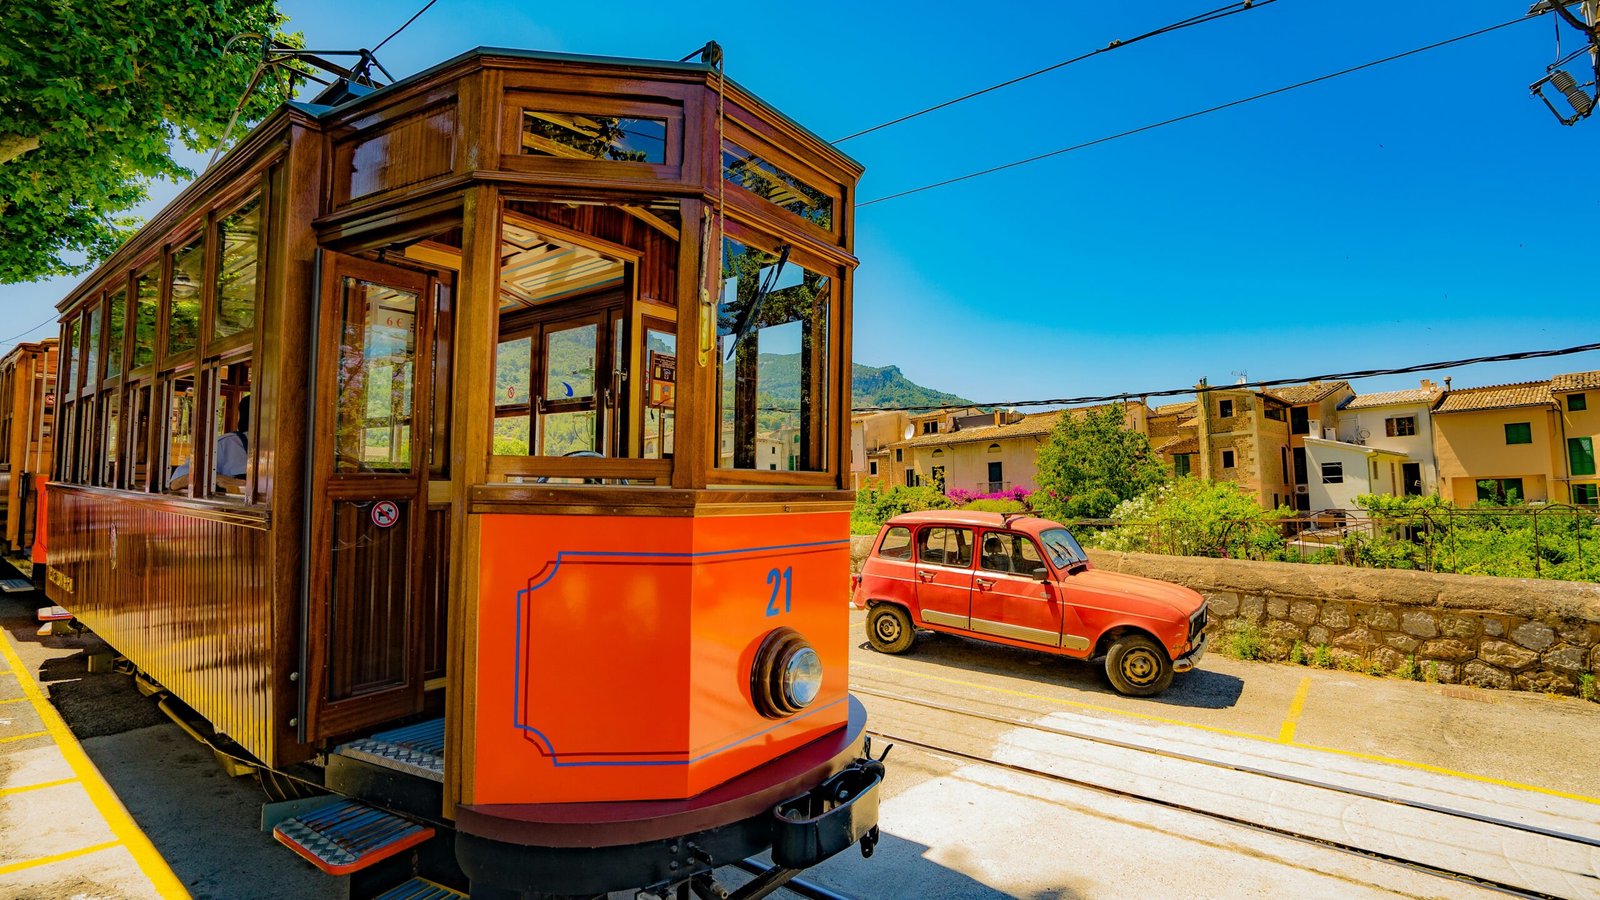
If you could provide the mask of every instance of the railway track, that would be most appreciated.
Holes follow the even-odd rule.
[[[1135,735],[1113,736],[1092,729],[1038,721],[1042,712],[994,702],[989,709],[973,708],[970,698],[936,692],[912,697],[897,685],[857,674],[852,692],[880,701],[872,711],[873,732],[882,739],[968,762],[1193,815],[1275,837],[1302,842],[1510,896],[1531,897],[1600,897],[1600,824],[1590,834],[1516,818],[1516,813],[1476,810],[1419,796],[1420,790],[1390,791],[1292,771],[1304,765],[1270,760],[1256,763],[1229,752],[1208,754],[1151,745]],[[960,743],[930,724],[929,710],[1007,728],[988,751],[951,745]]]

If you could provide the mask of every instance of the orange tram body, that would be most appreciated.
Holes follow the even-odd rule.
[[[53,464],[52,435],[58,340],[50,338],[35,342],[22,342],[0,358],[0,556],[29,579],[43,578],[46,540],[44,492]]]
[[[715,66],[478,49],[381,89],[339,81],[312,104],[287,104],[256,127],[61,303],[63,352],[50,506],[48,594],[127,658],[147,687],[239,767],[257,770],[277,812],[325,792],[329,805],[279,823],[277,839],[331,873],[401,867],[477,897],[589,896],[620,889],[711,890],[713,870],[768,850],[776,864],[739,891],[760,897],[805,867],[855,844],[871,854],[883,767],[864,748],[865,711],[848,693],[848,433],[853,207],[860,166],[724,76]],[[387,816],[400,839],[376,848],[353,845],[339,823]]]

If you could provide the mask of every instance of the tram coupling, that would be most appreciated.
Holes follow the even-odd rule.
[[[815,865],[854,844],[859,844],[863,858],[870,858],[879,839],[878,818],[881,786],[886,772],[884,761],[892,745],[876,758],[871,756],[871,737],[866,736],[863,745],[863,755],[810,791],[779,803],[774,808],[774,838],[771,852],[774,863],[785,868],[803,869]]]

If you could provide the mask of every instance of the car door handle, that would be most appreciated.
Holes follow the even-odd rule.
[[[980,589],[988,589],[994,585],[994,581],[982,578],[975,578],[974,582]]]
[[[929,572],[918,572],[916,576],[925,582],[931,581],[935,577],[935,573]]]

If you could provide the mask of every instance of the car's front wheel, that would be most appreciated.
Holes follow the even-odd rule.
[[[1111,646],[1105,658],[1106,673],[1114,688],[1120,693],[1132,696],[1151,696],[1159,694],[1170,686],[1174,675],[1172,664],[1165,650],[1153,640],[1143,634],[1128,634],[1117,639]]]
[[[872,607],[867,618],[868,643],[877,651],[892,654],[899,654],[910,650],[916,638],[915,628],[908,613],[902,608],[891,603],[881,603]]]

